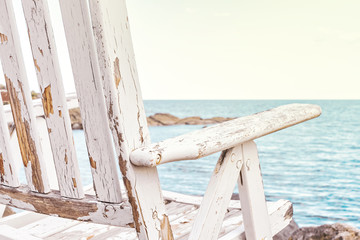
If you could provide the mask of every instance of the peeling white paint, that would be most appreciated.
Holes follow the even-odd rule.
[[[31,0],[24,0],[22,3],[28,31],[34,61],[36,61],[37,76],[43,99],[45,116],[47,128],[52,130],[49,135],[60,191],[62,196],[74,198],[83,198],[84,194],[74,145],[73,141],[71,125],[62,80],[53,31],[51,23],[47,0],[39,0],[35,2]]]
[[[44,162],[43,155],[39,138],[38,133],[35,126],[36,122],[33,112],[30,93],[21,49],[19,36],[16,23],[12,1],[0,0],[0,33],[5,34],[7,38],[6,44],[0,44],[0,54],[3,70],[9,91],[13,91],[9,94],[15,96],[18,106],[11,106],[13,111],[14,119],[18,119],[18,121],[14,121],[18,124],[17,129],[21,129],[20,124],[24,126],[26,132],[21,134],[27,138],[27,141],[22,141],[18,133],[19,141],[19,145],[28,145],[22,149],[24,153],[28,149],[32,149],[31,153],[28,151],[22,155],[24,163],[30,160],[28,154],[33,154],[32,160],[39,162],[35,165],[39,165],[25,171],[27,181],[30,187],[34,191],[49,192],[50,190],[48,179]],[[37,176],[33,178],[33,174]],[[36,182],[32,181],[36,178]]]
[[[169,162],[184,160],[194,160],[224,150],[231,148],[237,145],[294,125],[311,119],[317,117],[321,114],[321,110],[319,106],[307,104],[289,104],[256,114],[240,118],[212,126],[151,145],[150,146],[137,149],[131,153],[130,158],[133,164],[141,166],[156,166],[159,154],[161,157],[161,164]]]

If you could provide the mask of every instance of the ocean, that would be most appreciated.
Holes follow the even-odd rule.
[[[300,226],[319,225],[329,223],[342,222],[360,228],[360,100],[297,100],[172,100],[149,100],[144,102],[147,116],[157,113],[169,113],[179,117],[199,116],[203,118],[208,118],[217,116],[230,117],[241,117],[285,104],[292,103],[312,103],[322,106],[322,115],[318,118],[263,137],[255,141],[258,147],[266,198],[269,201],[275,201],[279,199],[289,199],[294,205],[294,219]],[[162,165],[158,167],[162,189],[187,194],[203,195],[205,191],[218,157],[219,153],[198,160],[177,162]],[[180,126],[170,126],[150,127],[151,142],[156,142],[204,127],[203,126],[178,125]],[[84,138],[82,131],[74,130],[74,137],[82,174],[86,173],[83,179],[84,185],[91,184],[91,180]],[[233,192],[238,192],[236,187]]]

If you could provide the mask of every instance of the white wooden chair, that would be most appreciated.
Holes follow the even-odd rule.
[[[42,104],[32,105],[20,43],[15,20],[12,0],[0,0],[0,57],[10,98],[12,114],[28,185],[20,185],[15,167],[15,146],[11,145],[7,123],[11,121],[4,111],[0,100],[0,204],[58,217],[116,226],[132,228],[140,239],[171,239],[175,238],[204,239],[216,239],[221,236],[225,239],[236,238],[245,230],[246,239],[270,239],[292,219],[292,207],[288,201],[280,201],[274,204],[266,205],[256,146],[252,140],[270,133],[319,116],[321,112],[319,106],[300,104],[288,105],[216,125],[155,144],[151,144],[140,89],[124,0],[61,0],[60,4],[65,32],[86,139],[95,195],[85,194],[80,178],[80,173],[73,141],[67,103],[65,95],[48,7],[47,0],[22,0],[35,67],[42,97]],[[156,166],[168,162],[196,159],[222,151],[203,199],[161,191]],[[49,152],[53,159],[59,190],[51,189],[46,164],[50,164]],[[230,201],[237,179],[241,204],[241,218],[239,201]],[[42,134],[37,119],[43,115],[46,121],[47,134]],[[239,216],[240,220],[231,224],[229,213]],[[45,148],[40,140],[49,138],[51,147]],[[116,162],[119,166],[123,181],[120,185]],[[108,230],[107,237],[114,230]]]

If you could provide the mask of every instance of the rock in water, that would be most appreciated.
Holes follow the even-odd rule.
[[[149,117],[149,119],[155,123],[154,125],[172,125],[176,124],[176,123],[179,119],[179,118],[170,114],[164,113],[156,113],[156,114]]]
[[[360,240],[360,230],[348,225],[339,223],[329,225],[329,224],[313,227],[304,227],[297,230],[293,233],[289,240],[322,240]]]

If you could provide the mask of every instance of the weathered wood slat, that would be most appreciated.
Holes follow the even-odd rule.
[[[32,108],[30,92],[27,81],[27,78],[21,50],[19,35],[17,29],[13,6],[13,2],[9,0],[0,0],[0,55],[7,88],[10,98],[11,107],[14,121],[16,126],[16,130],[23,162],[25,169],[26,177],[31,190],[43,193],[49,192],[50,190],[40,142],[38,134],[36,130],[35,119]]]
[[[93,26],[104,89],[109,119],[119,163],[127,193],[130,202],[132,206],[136,230],[140,239],[158,239],[160,234],[163,239],[172,239],[171,231],[162,198],[159,181],[156,168],[146,168],[133,166],[130,162],[129,155],[132,150],[139,147],[149,145],[150,141],[137,73],[127,14],[126,8],[124,0],[105,0],[101,1],[91,0],[90,5]]]
[[[0,96],[0,183],[8,186],[17,187],[19,186],[19,183],[17,171],[12,152],[10,142],[10,137],[7,123],[5,119],[5,115],[3,109],[3,102]]]
[[[42,97],[43,107],[51,145],[60,191],[62,196],[77,198],[82,198],[84,195],[73,139],[70,119],[65,96],[54,37],[47,0],[39,0],[35,1],[29,0],[24,0],[22,3],[28,31],[33,58]]]
[[[23,239],[32,240],[40,240],[42,239],[33,236],[24,231],[17,229],[11,227],[6,225],[0,225],[0,239],[9,240]]]
[[[162,190],[163,196],[165,201],[169,201],[181,203],[189,204],[197,206],[200,206],[203,199],[203,198],[204,197],[200,196],[187,195],[175,192],[168,191]],[[241,209],[241,207],[238,200],[230,200],[228,207],[230,209]]]
[[[244,142],[252,140],[271,133],[317,117],[321,114],[321,110],[319,106],[307,104],[289,104],[266,111],[233,120],[212,126],[157,143],[149,146],[137,149],[131,153],[130,158],[132,163],[141,166],[153,166],[164,163],[182,160],[191,160],[200,158],[238,145]]]
[[[14,207],[30,211],[66,218],[77,220],[104,224],[118,226],[133,226],[133,220],[131,212],[131,207],[128,202],[116,203],[108,203],[98,202],[94,196],[87,195],[82,199],[74,199],[61,197],[58,191],[53,191],[45,195],[29,191],[31,190],[23,185],[17,188],[8,187],[0,185],[0,204],[5,204]]]
[[[104,97],[98,60],[87,3],[86,1],[76,0],[62,0],[60,4],[65,31],[73,72],[77,94],[79,102],[90,162],[94,185],[99,200],[109,202],[120,202],[122,198],[120,188],[112,141],[108,123],[108,116],[104,100]]]
[[[246,237],[248,239],[271,239],[272,236],[269,218],[265,198],[258,154],[256,145],[252,140],[243,144],[243,157],[244,163],[241,170],[238,182],[239,194],[242,210],[244,222]]]
[[[204,240],[211,239],[217,239],[230,199],[235,187],[243,162],[242,144],[240,145],[222,152],[209,183],[197,216],[194,223],[192,231],[188,239],[195,239],[193,240],[204,239]]]

